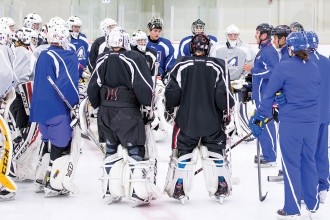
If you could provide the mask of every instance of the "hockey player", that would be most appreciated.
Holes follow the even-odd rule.
[[[74,45],[75,46],[78,59],[79,63],[79,77],[82,78],[89,78],[90,74],[87,68],[88,59],[89,55],[88,46],[88,41],[85,35],[86,34],[81,33],[82,22],[81,19],[76,16],[72,16],[67,20],[67,25],[69,29],[70,35],[70,43]]]
[[[190,44],[192,37],[198,34],[205,34],[205,24],[202,20],[198,19],[192,23],[191,30],[193,35],[190,35],[185,37],[180,41],[178,54],[178,58],[182,56],[192,56],[190,48]],[[217,38],[216,37],[211,35],[206,35],[209,37],[211,44],[212,45],[213,45],[217,42]]]
[[[147,47],[148,48],[152,48],[156,50],[160,65],[159,66],[158,72],[162,79],[163,81],[166,77],[168,72],[171,70],[175,63],[174,52],[174,48],[172,44],[168,39],[161,37],[160,36],[162,32],[163,26],[163,20],[162,18],[158,16],[153,16],[147,25],[149,32]]]
[[[195,56],[185,56],[176,64],[170,74],[170,78],[165,90],[166,106],[170,108],[180,106],[175,121],[172,144],[173,154],[170,162],[165,186],[165,190],[169,196],[179,200],[183,203],[189,196],[191,190],[195,167],[198,157],[198,149],[199,141],[202,146],[200,148],[206,186],[210,196],[222,202],[222,198],[231,194],[230,173],[229,166],[225,152],[226,144],[226,136],[224,130],[223,112],[233,107],[234,103],[229,87],[229,75],[225,73],[225,65],[224,61],[216,58],[208,57],[210,46],[210,41],[206,35],[199,34],[194,36],[191,41],[191,53]]]
[[[12,142],[9,128],[8,127],[6,118],[8,117],[9,106],[10,106],[15,97],[15,93],[13,89],[13,83],[15,79],[13,67],[14,57],[13,51],[8,47],[11,43],[11,33],[8,26],[4,24],[0,24],[0,61],[1,65],[0,72],[0,116],[1,114],[0,121],[0,200],[13,199],[16,193],[16,186],[12,179],[8,176],[10,167],[12,151]]]
[[[110,49],[106,47],[105,37],[111,32],[111,30],[117,26],[117,22],[114,20],[110,18],[105,18],[100,24],[100,29],[103,36],[100,37],[95,40],[92,45],[90,51],[89,56],[89,60],[88,67],[90,72],[93,73],[94,71],[98,55],[109,50]]]
[[[11,38],[13,42],[14,44],[16,40],[15,33],[16,29],[15,25],[16,25],[14,20],[12,18],[8,17],[3,17],[1,18],[0,19],[0,24],[4,24],[8,26],[10,30],[12,35]]]
[[[243,137],[244,133],[247,134],[250,132],[248,126],[247,101],[242,99],[243,95],[242,92],[247,92],[246,90],[250,87],[246,81],[245,82],[246,73],[243,69],[244,64],[248,63],[252,64],[255,57],[255,53],[249,44],[242,42],[239,37],[240,33],[239,29],[236,25],[232,24],[227,27],[225,32],[226,40],[225,44],[216,43],[211,47],[210,56],[225,60],[226,58],[228,67],[232,86],[236,103],[235,108],[234,115],[236,128],[236,132],[238,136]]]
[[[156,141],[162,140],[167,137],[167,133],[165,125],[166,121],[164,115],[165,106],[164,105],[164,94],[165,88],[163,83],[160,78],[157,77],[156,89],[155,94],[155,115],[154,119],[151,123],[152,130],[154,134]],[[146,33],[140,30],[136,30],[132,35],[130,43],[131,43],[131,49],[137,51],[145,56],[148,66],[151,71],[151,75],[155,73],[155,63],[157,60],[157,52],[152,48],[146,48],[147,41],[147,37]],[[146,109],[143,109],[145,113],[150,112]]]
[[[319,186],[318,188],[320,196],[320,202],[323,203],[325,202],[327,191],[329,191],[329,168],[328,145],[328,126],[330,118],[329,110],[330,108],[330,99],[329,95],[330,93],[330,76],[329,72],[330,66],[330,60],[324,56],[320,54],[317,50],[319,41],[318,37],[316,33],[309,30],[306,34],[309,46],[309,54],[310,60],[314,62],[318,67],[320,71],[321,77],[321,87],[320,94],[321,106],[319,132],[318,136],[317,147],[315,155],[315,161],[316,163],[319,181]]]
[[[272,117],[271,111],[277,91],[282,91],[285,95],[287,103],[280,107],[279,116],[280,121],[279,128],[279,134],[280,146],[282,154],[282,162],[284,177],[284,188],[285,194],[284,207],[277,211],[278,219],[300,219],[301,211],[301,196],[303,195],[311,219],[319,207],[318,184],[317,170],[314,157],[316,149],[319,128],[320,100],[320,87],[321,81],[319,69],[309,58],[307,49],[308,45],[306,37],[302,32],[292,32],[286,39],[289,49],[289,53],[292,58],[281,62],[273,69],[268,85],[262,96],[262,100],[255,113],[250,120],[250,127],[253,133],[256,137],[260,135],[264,132],[265,124],[270,117]]]
[[[24,17],[23,26],[29,28],[30,28],[34,30],[38,33],[38,42],[37,44],[38,46],[42,44],[43,40],[43,39],[39,32],[40,32],[41,24],[42,24],[42,20],[41,16],[35,13],[30,13]]]
[[[259,44],[259,51],[256,56],[253,67],[251,64],[244,64],[244,70],[252,73],[252,99],[254,100],[257,107],[260,105],[262,97],[266,88],[273,69],[279,62],[279,57],[277,52],[273,46],[271,42],[271,36],[272,26],[266,23],[262,23],[256,27],[256,34],[255,36],[257,44]],[[263,155],[260,159],[261,167],[267,167],[276,166],[277,151],[276,142],[276,132],[275,128],[274,121],[272,121],[266,124],[267,132],[264,132],[259,138],[262,151]]]
[[[33,68],[35,63],[35,59],[30,46],[37,43],[38,36],[34,29],[23,27],[17,31],[16,36],[17,40],[15,43],[15,47],[14,51],[15,55],[15,60],[13,64],[17,79],[14,85],[16,90],[16,98],[10,107],[13,118],[12,119],[15,123],[14,133],[17,129],[17,136],[12,135],[14,139],[13,143],[14,147],[11,170],[11,175],[15,177],[15,180],[21,181],[34,179],[34,174],[35,170],[33,167],[36,145],[31,145],[36,139],[39,132],[36,123],[29,123],[30,104],[32,93],[33,82],[34,78],[33,73]]]
[[[152,95],[152,80],[150,71],[143,55],[135,51],[130,51],[129,36],[123,28],[119,27],[115,27],[110,33],[106,40],[108,46],[112,50],[101,54],[98,59],[95,72],[90,81],[87,92],[93,108],[99,107],[98,116],[98,124],[106,138],[106,153],[104,161],[104,173],[102,179],[104,197],[108,199],[109,204],[120,201],[125,196],[133,201],[137,205],[142,205],[149,204],[154,195],[151,189],[154,183],[150,176],[154,175],[154,167],[148,160],[146,153],[145,145],[146,139],[143,120],[140,110],[140,105],[150,106]]]
[[[79,98],[78,93],[78,59],[75,51],[64,50],[62,46],[67,44],[68,30],[64,27],[60,25],[56,25],[49,29],[47,39],[51,46],[46,50],[42,51],[37,61],[35,69],[35,77],[31,107],[30,118],[30,122],[38,122],[43,142],[40,151],[40,160],[36,172],[36,184],[38,192],[45,190],[45,196],[55,196],[64,194],[68,194],[70,190],[66,186],[66,180],[72,181],[72,164],[68,159],[68,154],[72,154],[73,146],[70,110],[62,100],[53,87],[50,81],[54,81],[56,85],[63,94],[65,98],[71,106],[75,106],[78,102]]]

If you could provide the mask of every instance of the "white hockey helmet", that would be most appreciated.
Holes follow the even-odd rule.
[[[77,26],[81,27],[82,26],[82,22],[81,19],[76,16],[72,16],[67,20],[66,24],[69,30],[71,36],[76,39],[78,38],[80,32],[81,31],[77,32],[73,30],[73,26]]]
[[[232,48],[236,47],[238,40],[238,39],[240,32],[239,28],[236,25],[232,24],[228,26],[225,32],[225,33],[227,40]],[[237,38],[235,39],[230,39],[228,35],[232,35],[233,34],[237,35]]]
[[[24,19],[23,26],[26,27],[31,28],[35,30],[38,31],[39,31],[37,27],[37,30],[36,29],[34,25],[35,24],[40,24],[42,23],[42,19],[41,16],[35,13],[30,13],[24,17]]]
[[[52,18],[51,18],[48,23],[47,26],[48,24],[48,28],[49,28],[56,25],[61,25],[65,26],[66,24],[65,20],[60,17],[56,16]]]
[[[121,27],[115,27],[106,37],[106,43],[108,47],[118,47],[123,48],[127,50],[130,50],[129,34],[126,31],[126,30]]]
[[[47,37],[47,41],[50,43],[57,43],[61,46],[65,48],[67,48],[69,40],[69,31],[66,26],[62,25],[54,25],[48,29]]]
[[[31,44],[35,46],[37,45],[38,36],[37,32],[32,29],[33,28],[22,27],[16,32],[16,36],[18,40],[23,41],[21,42],[27,45],[29,45]]]
[[[9,27],[12,32],[15,32],[15,22],[12,18],[8,17],[4,17],[0,18],[0,24],[5,24]]]
[[[146,33],[140,30],[138,30],[133,33],[131,38],[131,42],[130,42],[132,46],[137,46],[137,49],[143,52],[147,51],[146,50],[147,41],[147,37]]]
[[[101,21],[100,25],[100,29],[102,33],[102,34],[106,35],[110,33],[110,31],[116,27],[117,26],[117,22],[114,20],[110,18],[106,18],[102,21]]]
[[[0,24],[0,44],[3,45],[9,45],[11,43],[12,37],[11,39],[12,33],[9,28],[8,25],[4,24]]]

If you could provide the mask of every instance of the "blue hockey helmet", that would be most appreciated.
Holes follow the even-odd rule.
[[[309,46],[310,49],[314,49],[318,48],[319,40],[318,35],[313,31],[308,31],[306,32],[305,32]]]
[[[292,32],[287,36],[286,41],[289,48],[294,52],[305,50],[309,49],[308,48],[308,43],[307,38],[304,32]]]
[[[202,51],[204,51],[204,56],[208,56],[210,49],[210,41],[208,37],[206,35],[202,34],[196,34],[192,39],[190,43],[190,48],[191,54],[195,54],[195,53],[197,50]]]

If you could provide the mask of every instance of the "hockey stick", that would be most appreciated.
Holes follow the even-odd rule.
[[[268,193],[268,190],[265,195],[262,195],[261,177],[261,173],[260,158],[260,141],[258,137],[257,139],[257,155],[258,161],[257,159],[258,169],[258,183],[259,195],[259,199],[261,202],[264,201]]]
[[[280,169],[277,176],[268,176],[267,178],[268,182],[280,182],[284,181],[283,171],[281,170]]]
[[[79,119],[79,117],[75,112],[73,109],[73,108],[66,98],[65,98],[63,94],[59,89],[50,76],[47,76],[47,78],[48,80],[56,91],[57,93],[66,105],[71,111],[75,118]],[[88,129],[87,134],[90,138],[102,151],[103,153],[102,147],[95,137],[92,135],[90,129]]]

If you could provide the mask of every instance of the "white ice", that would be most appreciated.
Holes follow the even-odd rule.
[[[215,219],[226,220],[267,220],[276,219],[276,210],[283,207],[283,183],[270,183],[266,180],[268,175],[277,175],[280,164],[279,158],[277,168],[262,168],[262,194],[269,192],[264,202],[259,201],[258,192],[257,169],[253,162],[256,151],[256,143],[243,143],[232,150],[233,177],[241,182],[233,187],[233,192],[231,196],[226,198],[222,205],[209,197],[205,187],[203,172],[195,176],[193,188],[189,200],[182,206],[178,200],[171,199],[165,194],[160,198],[153,201],[149,206],[133,208],[131,202],[125,199],[119,203],[108,205],[102,197],[100,178],[102,174],[101,168],[103,157],[102,153],[92,142],[85,140],[76,175],[74,182],[80,191],[79,195],[72,195],[68,197],[45,198],[43,193],[35,193],[33,183],[17,183],[18,189],[16,197],[13,201],[0,202],[0,220],[21,220],[25,219],[38,220],[100,220],[104,219],[113,220],[195,220],[200,219],[211,220]],[[163,188],[170,154],[170,135],[166,140],[157,144],[159,155],[159,188]],[[321,204],[318,213],[318,220],[328,220],[330,216],[330,195],[325,204]],[[302,205],[302,220],[309,220],[305,205]],[[196,169],[200,168],[200,162]]]

